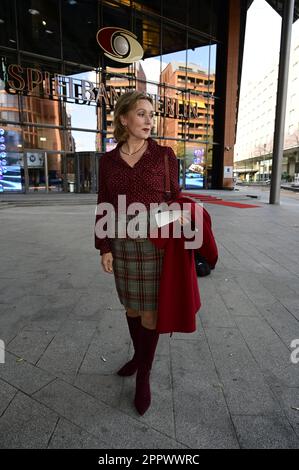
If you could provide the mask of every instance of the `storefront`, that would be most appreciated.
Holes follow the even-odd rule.
[[[233,188],[233,174],[226,169],[233,168],[233,149],[235,134],[237,92],[241,61],[238,47],[246,11],[238,1],[200,0],[161,0],[136,2],[127,0],[23,0],[14,2],[3,0],[0,18],[0,191],[9,192],[56,191],[95,192],[97,188],[97,168],[100,155],[114,146],[112,125],[114,104],[119,95],[130,88],[142,90],[153,96],[155,111],[155,125],[151,135],[163,145],[171,145],[180,160],[180,182],[184,188]]]

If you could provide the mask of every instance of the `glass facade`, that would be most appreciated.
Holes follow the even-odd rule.
[[[214,142],[214,103],[219,98],[215,94],[216,51],[221,39],[217,37],[219,0],[189,0],[174,2],[167,0],[144,2],[104,0],[18,0],[14,2],[3,0],[0,18],[0,191],[63,191],[92,192],[97,190],[97,164],[101,153],[114,147],[112,122],[114,104],[119,95],[129,89],[146,91],[154,99],[155,121],[152,136],[163,145],[171,145],[180,160],[180,182],[183,188],[208,188],[211,177]],[[102,27],[124,28],[135,35],[144,52],[142,60],[128,64],[122,64],[108,57],[97,43],[96,34]]]

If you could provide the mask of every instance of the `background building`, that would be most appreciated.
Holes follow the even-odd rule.
[[[160,76],[160,96],[165,96],[170,98],[177,99],[178,114],[177,118],[166,118],[161,121],[158,130],[158,135],[164,136],[166,145],[171,145],[174,149],[177,155],[184,163],[185,174],[189,181],[189,186],[194,185],[196,178],[198,186],[202,186],[206,177],[207,181],[211,181],[212,163],[211,153],[213,149],[214,107],[215,75],[199,68],[198,65],[190,63],[186,64],[181,62],[170,62],[162,72]],[[185,102],[190,108],[187,114],[184,111]],[[192,93],[185,92],[185,88],[192,91]]]
[[[235,164],[234,169],[238,178],[247,181],[267,181],[271,176],[274,128],[276,101],[278,73],[278,52],[274,46],[270,51],[267,60],[268,64],[263,71],[257,69],[248,76],[246,72],[242,75],[236,141],[234,157]],[[293,180],[295,173],[299,173],[299,22],[297,21],[293,26],[291,47],[285,127],[284,154],[282,165],[282,177],[287,181]]]
[[[118,95],[131,88],[145,90],[153,96],[156,114],[153,135],[162,145],[172,145],[180,159],[180,180],[183,187],[192,187],[233,188],[233,163],[246,16],[251,0],[155,0],[149,1],[103,0],[1,0],[0,20],[0,191],[97,191],[98,161],[102,152],[112,147],[112,120],[114,106]],[[112,27],[119,32],[127,30],[127,42],[137,41],[144,51],[143,59],[119,63],[119,51],[107,55],[96,40],[99,29]],[[268,1],[281,14],[282,2]],[[299,10],[296,2],[296,19]]]

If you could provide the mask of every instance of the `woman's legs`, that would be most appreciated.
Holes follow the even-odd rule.
[[[130,317],[137,317],[141,315],[139,311],[137,310],[132,309],[130,308],[126,308],[127,315]]]
[[[136,377],[135,406],[140,415],[143,415],[149,407],[151,402],[150,379],[150,374],[152,365],[154,358],[159,336],[156,330],[157,318],[157,311],[141,311],[140,343],[138,349],[138,368]]]
[[[141,323],[145,328],[152,329],[156,329],[157,319],[157,311],[140,311],[129,308],[126,308],[126,310],[127,316],[132,318],[141,317]]]
[[[134,403],[136,408],[140,415],[143,415],[149,407],[151,402],[150,379],[150,373],[155,354],[156,349],[159,338],[159,334],[156,330],[157,318],[157,311],[139,311],[127,308],[126,316],[131,337],[134,345],[135,353],[132,359],[118,371],[118,375],[125,376],[133,375],[137,370],[136,381],[136,387]]]
[[[133,343],[134,349],[134,354],[133,358],[122,367],[117,373],[118,375],[123,376],[130,376],[134,374],[137,370],[138,366],[138,359],[137,355],[138,351],[139,341],[141,325],[141,317],[138,311],[128,308],[126,310],[126,318],[131,338]]]
[[[126,308],[126,318],[131,338],[133,343],[134,349],[134,354],[133,358],[122,367],[117,373],[118,375],[123,376],[131,376],[136,372],[138,367],[138,363],[137,356],[139,343],[140,329],[141,325],[145,328],[153,330],[156,326],[157,312],[153,311],[145,311],[141,312],[130,308]]]
[[[156,329],[147,328],[141,325],[140,334],[140,342],[138,350],[138,367],[136,377],[136,384],[134,404],[136,409],[140,415],[143,415],[149,407],[151,402],[150,375],[151,370],[159,337],[159,334]]]
[[[156,329],[157,319],[157,311],[140,311],[141,319],[142,326],[149,329],[153,330]]]

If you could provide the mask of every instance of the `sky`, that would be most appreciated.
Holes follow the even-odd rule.
[[[247,80],[256,79],[259,74],[264,76],[266,69],[267,71],[276,57],[278,59],[280,42],[281,16],[264,0],[254,0],[248,11],[245,36],[243,64],[242,76],[245,75]]]
[[[261,76],[264,76],[266,71],[268,71],[273,64],[279,62],[279,55],[281,31],[281,16],[264,0],[255,0],[248,10],[246,27],[244,48],[243,67],[242,76],[249,80],[251,79],[256,80]],[[299,34],[299,19],[293,24],[292,31],[292,36]]]

